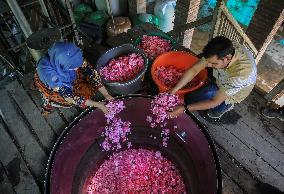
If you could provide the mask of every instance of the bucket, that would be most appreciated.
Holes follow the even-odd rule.
[[[164,92],[168,91],[173,88],[170,88],[164,85],[158,78],[155,72],[156,72],[157,68],[162,66],[166,67],[169,66],[173,66],[179,69],[183,69],[183,70],[187,69],[191,67],[198,61],[197,57],[189,53],[181,51],[171,51],[166,53],[165,53],[156,58],[152,65],[151,71],[151,75],[154,81],[158,87],[160,92]],[[208,77],[207,69],[203,69],[197,76],[199,83],[196,85],[192,87],[178,90],[176,94],[182,99],[183,99],[184,95],[195,90],[199,88],[204,84]]]
[[[142,86],[142,82],[146,71],[148,66],[148,60],[145,55],[143,51],[137,48],[130,44],[126,44],[113,48],[109,50],[105,53],[98,59],[96,67],[97,71],[99,71],[102,67],[106,66],[111,59],[124,55],[131,53],[137,53],[142,55],[144,59],[144,69],[133,79],[126,82],[120,83],[122,82],[110,82],[106,80],[102,79],[103,84],[108,88],[111,94],[116,95],[123,95],[132,94],[140,90]]]

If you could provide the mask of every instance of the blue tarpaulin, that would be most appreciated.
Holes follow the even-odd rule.
[[[237,21],[242,25],[247,27],[251,21],[251,20],[260,1],[261,0],[228,0],[226,4],[227,7],[230,12]],[[202,0],[201,5],[198,16],[199,19],[207,16],[212,15],[212,14],[217,2],[217,0]],[[209,25],[204,25],[199,28],[205,31],[209,31],[210,27]]]

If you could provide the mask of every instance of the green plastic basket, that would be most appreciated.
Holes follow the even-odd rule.
[[[164,38],[162,39],[166,39],[170,41],[172,45],[172,47],[170,51],[175,50],[175,49],[177,46],[177,41],[175,40],[170,36],[165,33],[161,32],[154,32],[150,33],[144,35],[151,36],[158,36]],[[140,37],[139,37],[134,41],[133,45],[136,47],[141,43],[142,37],[141,35]],[[148,58],[150,64],[148,65],[151,65],[155,59]]]
[[[92,7],[90,5],[83,3],[81,3],[77,5],[74,7],[74,12],[79,13],[85,14],[93,11]]]
[[[177,44],[176,40],[175,40],[170,36],[165,33],[161,32],[154,32],[152,33],[148,33],[144,35],[149,36],[158,36],[164,38],[162,39],[166,39],[170,41],[172,45],[172,49],[170,50],[176,49],[174,48],[178,45]],[[133,44],[134,46],[138,46],[141,42],[142,38],[142,36],[139,37],[135,40]]]
[[[94,11],[96,12],[92,12],[85,16],[83,20],[90,23],[96,24],[101,26],[105,23],[108,18],[105,12],[103,11]]]
[[[75,20],[75,21],[77,24],[80,23],[85,16],[86,15],[92,12],[93,10],[91,6],[87,4],[83,3],[82,3],[78,4],[78,5],[74,7],[74,12],[73,12]]]

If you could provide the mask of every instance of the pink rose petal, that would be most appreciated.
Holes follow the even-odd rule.
[[[113,154],[110,158],[103,163],[99,168],[90,178],[88,182],[87,191],[88,194],[102,193],[106,194],[111,193],[186,193],[186,188],[181,175],[173,163],[164,157],[163,157],[161,153],[144,149],[130,149]]]

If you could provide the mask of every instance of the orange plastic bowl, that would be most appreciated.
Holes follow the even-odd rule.
[[[191,67],[198,61],[197,57],[189,53],[181,51],[171,51],[166,53],[165,53],[156,58],[152,65],[151,70],[151,75],[154,81],[158,87],[160,92],[165,92],[171,89],[163,84],[158,78],[156,74],[156,71],[158,67],[165,66],[163,67],[171,66],[175,66],[176,68],[185,70]],[[181,98],[183,98],[185,94],[186,94],[195,90],[196,90],[202,86],[206,81],[208,77],[208,73],[206,69],[204,69],[198,74],[197,75],[199,82],[198,84],[192,87],[187,88],[179,90],[176,94]]]

